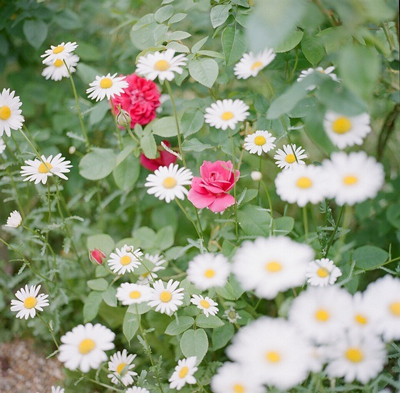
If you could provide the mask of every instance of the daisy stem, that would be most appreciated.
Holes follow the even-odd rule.
[[[305,237],[306,242],[308,243],[308,218],[307,205],[306,205],[302,208],[303,216],[303,221]]]
[[[340,210],[339,216],[336,222],[336,224],[333,232],[329,240],[326,250],[324,254],[325,258],[327,256],[330,249],[333,243],[335,237],[338,230],[343,213],[344,210],[344,206],[342,206]]]
[[[27,133],[29,137],[32,142],[32,143],[38,150],[38,146],[35,141],[31,133],[26,125],[24,123],[23,127],[26,132]]]
[[[352,207],[348,205],[345,205],[344,217],[343,221],[343,225],[341,229],[341,233],[339,238],[337,251],[334,260],[336,261],[341,252],[341,249],[344,243],[346,235],[346,232],[351,222],[352,214]]]
[[[40,154],[36,148],[27,136],[21,128],[20,130],[19,130],[25,139],[28,143],[29,145],[37,156],[40,161],[44,164],[47,169],[49,169],[46,163],[42,159]],[[25,126],[24,127],[25,129]]]
[[[47,328],[49,331],[52,337],[53,341],[57,348],[58,350],[59,348],[59,346],[55,337],[53,331],[48,323],[43,319],[39,313],[37,313],[37,315],[39,318]]]
[[[192,218],[189,215],[183,206],[179,201],[178,198],[176,198],[174,199],[182,211],[188,219],[193,225],[199,237],[203,242],[204,244],[204,240],[202,235],[199,231],[196,224]]]
[[[85,376],[83,377],[88,379],[87,380],[91,382],[100,386],[105,387],[113,391],[118,392],[125,392],[125,390],[118,389],[114,387],[100,382],[90,378],[88,378]]]
[[[117,121],[116,113],[115,110],[114,105],[111,98],[110,100],[109,100],[109,101],[111,108],[111,110],[113,117],[116,129],[118,137],[119,144],[120,150],[123,150],[123,144],[119,127]]]
[[[203,241],[203,244],[207,251],[209,251],[207,245],[205,243],[204,238],[204,234],[200,219],[199,213],[197,208],[194,208],[195,210],[197,220],[199,229],[201,233],[201,237]]]
[[[171,88],[170,84],[168,80],[165,80],[165,84],[167,88],[171,101],[173,108],[174,114],[177,130],[177,134],[179,150],[180,155],[182,159],[182,162],[185,167],[187,167],[185,159],[183,153],[182,148],[181,135],[180,131],[179,120],[176,105],[173,97]]]
[[[14,136],[12,132],[11,135],[11,136],[13,140],[17,151],[20,156],[22,155],[22,154],[19,148],[17,141],[16,141]]]
[[[274,229],[274,225],[273,210],[272,203],[268,189],[264,181],[262,180],[258,183],[261,183],[265,192],[267,196],[269,207],[271,219],[271,229],[270,234],[272,237]]]
[[[233,138],[231,131],[231,129],[229,129],[229,137],[231,142],[232,156],[233,171],[234,177],[234,187],[233,187],[235,203],[234,203],[235,223],[235,231],[237,243],[239,241],[239,237],[238,224],[239,220],[238,219],[237,207],[236,188],[236,183],[238,179],[236,179],[235,160],[235,150]]]

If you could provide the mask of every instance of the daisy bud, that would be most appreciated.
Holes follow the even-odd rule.
[[[106,257],[106,255],[101,251],[97,249],[95,249],[89,252],[89,258],[92,263],[96,265],[102,265],[103,263],[103,261]]]
[[[258,171],[255,171],[251,172],[251,177],[253,181],[260,181],[262,178],[262,173]]]
[[[69,154],[71,154],[71,155],[75,153],[76,151],[76,147],[74,146],[70,146],[69,150]]]
[[[118,113],[116,116],[117,124],[120,126],[125,128],[130,127],[131,123],[131,117],[129,113],[125,110],[123,110],[120,106],[118,109]]]

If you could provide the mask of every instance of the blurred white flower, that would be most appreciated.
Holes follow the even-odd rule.
[[[249,114],[249,107],[241,100],[237,99],[234,101],[231,99],[224,99],[223,101],[219,100],[211,104],[211,106],[206,108],[206,113],[204,117],[205,118],[205,122],[218,129],[226,130],[228,128],[235,129],[237,123],[245,120]]]
[[[11,211],[10,215],[7,220],[7,224],[5,226],[14,228],[18,228],[21,224],[22,222],[22,218],[20,213],[16,210],[12,212]]]
[[[19,96],[14,96],[16,91],[11,91],[8,89],[3,88],[2,92],[0,94],[0,137],[2,137],[4,132],[9,138],[11,135],[11,130],[18,130],[22,128],[24,122],[24,118],[21,114],[23,110],[19,109],[22,104],[20,100]]]
[[[308,284],[315,286],[324,286],[333,285],[336,281],[342,274],[341,270],[337,267],[335,265],[333,261],[326,258],[321,258],[323,259],[318,259],[309,263],[307,267],[306,274]]]
[[[255,54],[253,52],[245,53],[242,57],[240,61],[235,65],[234,69],[234,73],[238,79],[246,79],[257,76],[260,71],[273,61],[276,56],[272,49],[267,48],[262,52]]]

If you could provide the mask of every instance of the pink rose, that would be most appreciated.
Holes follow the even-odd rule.
[[[201,177],[195,177],[192,179],[191,188],[188,194],[188,198],[196,208],[208,208],[215,213],[221,212],[235,203],[234,197],[227,193],[233,188],[234,184],[239,178],[240,173],[237,169],[235,176],[232,161],[217,161],[213,163],[205,160],[200,168],[200,173]]]

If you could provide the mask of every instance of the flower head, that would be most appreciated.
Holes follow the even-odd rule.
[[[20,213],[16,210],[12,212],[11,211],[10,215],[7,220],[7,224],[5,226],[14,228],[18,228],[21,224],[22,222],[22,218]]]
[[[177,156],[173,154],[161,147],[158,148],[159,157],[152,159],[147,158],[142,152],[140,158],[140,162],[142,166],[149,170],[153,172],[162,166],[168,167],[170,164],[174,164],[177,160]],[[168,148],[171,146],[170,141],[163,141],[164,145]]]
[[[331,66],[325,69],[321,67],[317,67],[316,69],[310,68],[306,70],[301,71],[301,73],[297,80],[299,82],[309,75],[315,72],[319,72],[323,74],[328,75],[333,81],[338,82],[339,82],[338,78],[337,77],[333,72],[335,69],[335,67]],[[307,90],[313,90],[316,88],[315,84],[307,87]]]
[[[124,385],[127,386],[133,383],[133,376],[137,375],[137,373],[131,370],[136,366],[132,363],[136,356],[137,355],[128,354],[126,348],[121,352],[119,351],[110,357],[110,361],[108,363],[108,368],[111,373],[112,374],[108,374],[108,378],[110,378],[112,383],[119,384],[121,380]]]
[[[206,107],[205,122],[218,129],[226,130],[228,128],[235,129],[237,123],[245,120],[249,114],[249,107],[241,100],[237,99],[234,101],[231,99],[224,99],[223,101],[219,100],[212,104],[207,109]]]
[[[193,374],[199,369],[196,367],[197,357],[193,356],[186,359],[179,360],[174,372],[171,376],[169,380],[170,384],[170,388],[173,389],[180,390],[186,383],[191,384],[195,384],[196,380]]]
[[[146,272],[140,275],[138,279],[137,284],[144,285],[148,284],[150,282],[154,281],[158,276],[156,272],[166,269],[165,268],[164,264],[166,264],[166,260],[162,256],[158,254],[152,255],[146,253],[144,257],[146,266],[147,267]],[[147,263],[146,262],[150,262],[151,264]]]
[[[0,137],[2,137],[4,132],[9,138],[11,135],[11,130],[16,130],[21,129],[25,118],[21,115],[22,111],[20,108],[22,104],[19,97],[17,96],[14,97],[16,91],[11,91],[8,89],[3,88],[2,92],[0,94]]]
[[[168,282],[166,287],[164,287],[164,283],[160,280],[154,282],[152,291],[150,295],[150,300],[148,304],[152,307],[155,307],[155,311],[169,315],[171,315],[177,310],[179,306],[183,304],[182,300],[184,296],[183,291],[185,290],[182,288],[178,288],[180,281],[173,281],[172,279]]]
[[[79,46],[74,42],[68,42],[66,43],[62,42],[62,43],[56,46],[51,45],[51,49],[46,50],[44,54],[40,56],[44,58],[42,62],[47,65],[49,64],[53,64],[55,60],[60,60],[62,61],[69,58],[72,54],[72,52]]]
[[[36,286],[34,285],[29,287],[26,284],[25,288],[21,288],[15,295],[18,300],[11,300],[11,311],[18,311],[16,318],[24,318],[26,319],[35,317],[37,311],[43,311],[43,307],[49,306],[48,295],[42,294],[38,294],[41,287],[40,285]]]
[[[266,153],[274,148],[275,146],[274,142],[276,138],[272,136],[272,134],[267,131],[258,130],[254,133],[246,136],[244,146],[244,148],[252,154],[258,154],[260,157],[263,152]]]
[[[87,89],[86,92],[89,98],[94,99],[97,101],[103,100],[107,96],[107,100],[113,99],[115,96],[119,96],[128,86],[124,76],[118,77],[116,72],[113,76],[109,73],[104,76],[96,76],[96,80],[89,84],[90,88]]]
[[[200,295],[192,295],[191,303],[195,305],[201,310],[202,310],[206,317],[210,315],[215,316],[218,311],[218,303],[217,303],[210,298],[208,297],[204,297]]]
[[[276,160],[276,164],[279,168],[288,169],[292,168],[298,165],[305,165],[303,159],[307,158],[307,154],[305,154],[305,150],[300,146],[298,147],[294,144],[292,145],[284,145],[283,149],[277,149],[274,159]]]
[[[123,305],[138,304],[143,303],[141,302],[146,302],[150,299],[151,289],[148,285],[140,285],[126,282],[121,284],[117,291],[116,295],[117,299],[121,301]]]
[[[140,249],[135,249],[131,246],[125,245],[120,249],[116,248],[116,253],[111,253],[108,262],[110,268],[114,273],[119,274],[124,274],[127,272],[132,272],[141,264],[140,259],[143,254]]]
[[[238,79],[246,79],[257,76],[260,71],[273,61],[276,55],[271,49],[265,49],[263,52],[255,54],[251,52],[248,54],[244,54],[240,61],[235,65],[234,72]]]
[[[76,67],[79,61],[79,57],[76,55],[71,55],[63,60],[59,59],[55,59],[50,63],[46,61],[46,67],[42,72],[42,76],[44,76],[46,80],[51,79],[55,81],[60,81],[63,77],[69,78],[68,69],[71,74],[76,71]],[[68,67],[69,68],[65,67],[64,60]]]
[[[323,259],[318,259],[309,263],[307,268],[306,275],[308,284],[315,286],[324,286],[333,285],[336,281],[342,274],[341,270],[334,264],[334,262],[326,258],[321,258]]]
[[[242,318],[241,317],[232,306],[230,308],[224,311],[224,317],[228,319],[229,322],[233,324],[237,323],[238,320]]]
[[[102,251],[98,249],[94,249],[89,252],[89,258],[92,263],[96,265],[102,265],[106,256]]]

